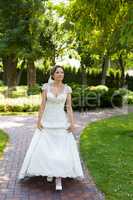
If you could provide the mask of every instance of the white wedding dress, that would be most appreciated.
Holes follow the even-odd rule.
[[[82,168],[79,154],[76,141],[72,132],[68,132],[67,129],[70,125],[67,114],[64,109],[65,104],[67,95],[67,93],[71,93],[72,91],[71,87],[64,83],[64,87],[61,93],[57,97],[52,93],[51,88],[51,84],[44,83],[42,89],[47,91],[47,99],[41,122],[43,126],[43,129],[36,128],[30,144],[26,154],[20,171],[18,176],[18,180],[23,179],[26,177],[37,176],[44,176],[61,177],[84,178],[83,170]]]

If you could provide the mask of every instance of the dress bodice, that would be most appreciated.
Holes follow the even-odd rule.
[[[44,111],[42,118],[42,124],[44,127],[51,128],[67,128],[69,125],[68,118],[64,109],[64,106],[66,101],[67,95],[68,93],[72,93],[72,91],[71,87],[66,84],[64,84],[64,86],[61,92],[56,96],[53,93],[51,89],[51,84],[47,83],[44,83],[41,89],[46,91],[46,103]]]

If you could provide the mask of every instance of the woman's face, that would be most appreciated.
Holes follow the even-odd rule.
[[[62,68],[58,67],[55,72],[54,71],[53,77],[55,81],[62,81],[64,78],[64,70]]]

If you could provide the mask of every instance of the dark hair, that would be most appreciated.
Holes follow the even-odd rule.
[[[64,72],[64,67],[59,65],[55,65],[51,70],[50,74],[52,79],[54,80],[53,76],[55,72],[58,68],[62,68]]]

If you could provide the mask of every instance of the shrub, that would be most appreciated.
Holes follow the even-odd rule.
[[[6,105],[2,104],[0,106],[0,112],[5,112],[5,106]]]
[[[133,92],[129,90],[128,93],[127,98],[128,104],[133,104]]]
[[[41,91],[41,85],[40,87],[37,83],[36,85],[28,88],[27,91],[27,95],[35,95],[40,93]]]
[[[93,86],[89,86],[78,84],[73,83],[69,85],[72,87],[72,106],[74,110],[84,111],[87,110],[94,109],[98,107],[115,107],[113,106],[121,107],[123,104],[125,100],[126,100],[128,104],[133,104],[133,92],[123,88],[116,89],[116,88],[109,88],[105,86],[101,85]],[[40,102],[40,95],[31,95],[26,97],[8,98],[6,99],[1,93],[0,100],[1,100],[0,105],[0,112],[31,112],[38,111]],[[18,90],[20,91],[20,90],[24,91],[24,87]],[[65,109],[66,111],[66,106]]]
[[[72,92],[73,108],[76,110],[83,110],[90,109],[98,107],[120,107],[122,106],[126,96],[128,90],[124,88],[121,88],[117,90],[116,88],[110,88],[110,90],[107,86],[101,85],[95,86],[91,86],[87,87],[82,85],[82,87],[78,85],[78,87],[75,87],[73,84],[73,94]]]
[[[4,86],[4,83],[1,79],[0,82],[0,86]]]
[[[126,95],[128,90],[124,88],[119,88],[118,90],[115,88],[110,88],[108,92],[104,94],[101,98],[102,98],[101,101],[101,107],[113,107],[117,106],[118,107],[122,107],[123,104],[126,98]]]
[[[98,85],[96,86],[90,86],[87,88],[91,91],[95,91],[94,92],[102,94],[106,92],[108,92],[108,90],[109,90],[107,86],[103,85]]]

